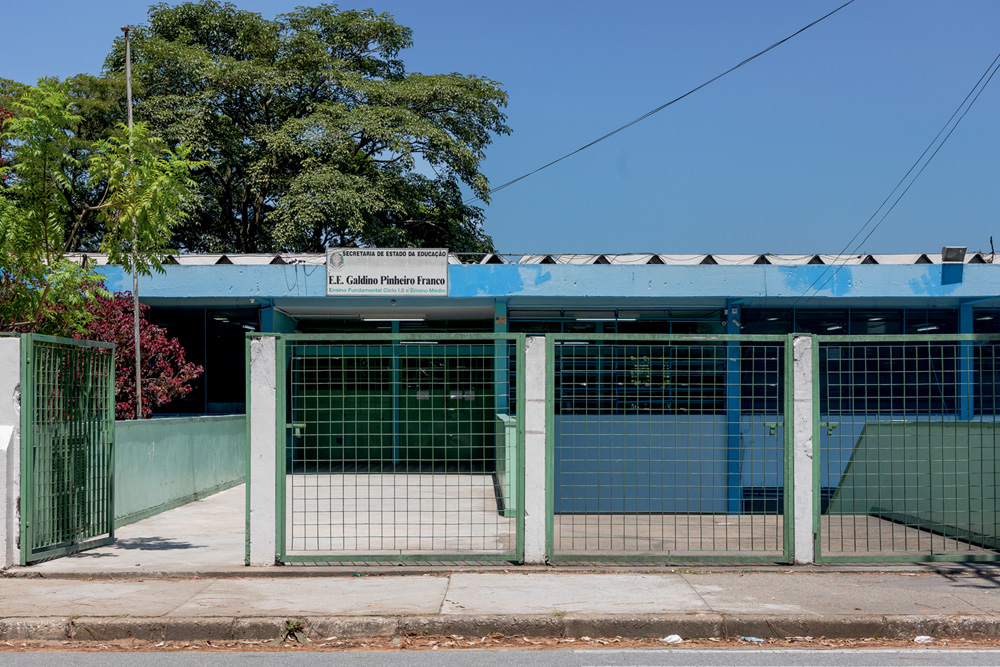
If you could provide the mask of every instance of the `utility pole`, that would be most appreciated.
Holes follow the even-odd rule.
[[[137,220],[133,219],[132,277],[133,287],[134,343],[135,365],[136,403],[136,419],[142,420],[141,358],[140,341],[138,286],[137,259],[138,233]],[[130,150],[132,146],[133,119],[132,102],[130,42],[130,29],[127,25],[120,28],[125,37],[125,61],[127,104],[127,113]]]

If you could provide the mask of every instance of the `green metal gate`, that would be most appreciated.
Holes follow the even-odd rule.
[[[23,335],[21,339],[21,528],[21,563],[25,564],[110,543],[114,540],[113,476],[114,394],[114,345],[106,343],[66,339],[37,335]]]
[[[791,560],[791,430],[784,427],[792,392],[787,391],[791,344],[787,336],[554,334],[547,336],[548,446],[548,558],[553,561],[753,561],[786,562]]]
[[[288,434],[278,445],[278,552],[280,561],[376,562],[462,560],[521,561],[523,549],[523,416],[524,338],[523,334],[477,334],[289,335],[278,338],[278,368],[285,368],[286,380],[279,394],[279,431]]]
[[[1000,335],[908,335],[904,336],[819,336],[814,351],[816,401],[814,419],[819,456],[814,457],[816,552],[818,562],[1000,560],[1000,497]]]

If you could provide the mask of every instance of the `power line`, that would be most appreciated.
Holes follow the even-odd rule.
[[[881,225],[941,149],[978,99],[1000,67],[1000,52],[994,59],[943,126],[909,169],[875,211],[847,243],[834,260],[803,292],[790,308],[794,309],[801,301],[813,298],[835,277],[838,271],[846,265],[848,257],[854,255]],[[866,229],[915,170],[917,170],[906,186],[899,194],[877,222],[858,243],[851,252],[847,252],[851,245]],[[816,284],[829,272],[829,267],[836,267],[831,275],[817,288]],[[812,295],[807,294],[815,288]],[[924,160],[930,151],[930,155]]]
[[[685,93],[596,139],[567,154],[531,171],[491,189],[488,194],[491,195],[533,175],[593,146],[627,129],[695,93],[779,46],[826,19],[856,1],[849,0],[832,11],[808,24],[795,32],[740,62],[736,65]],[[463,202],[467,204],[481,198],[474,196]]]

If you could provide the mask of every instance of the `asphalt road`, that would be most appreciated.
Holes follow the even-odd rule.
[[[713,667],[744,665],[748,667],[873,667],[877,666],[972,667],[1000,665],[1000,650],[972,650],[903,649],[865,650],[735,649],[725,650],[691,649],[583,650],[555,649],[551,650],[480,650],[305,653],[89,653],[3,653],[0,662],[6,667],[38,667],[56,665],[63,667],[236,667],[274,665],[286,667],[340,666],[363,667],[453,667],[471,665],[482,667]]]

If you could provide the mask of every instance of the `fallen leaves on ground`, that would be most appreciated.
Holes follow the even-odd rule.
[[[729,638],[717,637],[685,640],[683,644],[665,645],[660,638],[598,637],[551,637],[503,636],[498,632],[479,637],[469,637],[458,635],[420,635],[352,638],[330,637],[315,637],[309,642],[261,640],[168,641],[131,639],[98,641],[62,640],[18,640],[0,641],[0,652],[174,652],[195,650],[201,652],[276,652],[450,650],[479,649],[525,649],[540,650],[560,648],[652,648],[678,650],[693,648],[721,648],[730,647],[751,650],[755,647],[806,647],[824,649],[867,648],[914,648],[913,637],[893,639],[884,638],[840,639],[821,637],[792,637],[781,639],[767,638],[760,644],[749,644],[737,637]],[[937,638],[926,648],[1000,648],[1000,640],[980,639]]]

